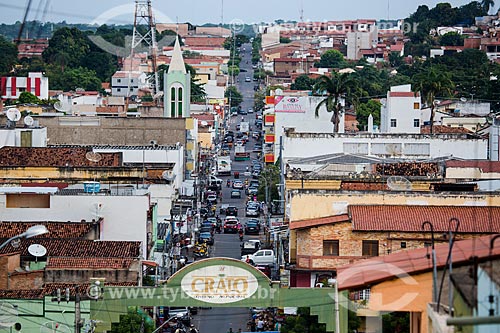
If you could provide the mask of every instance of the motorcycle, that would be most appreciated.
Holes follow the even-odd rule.
[[[196,243],[193,251],[193,255],[196,257],[208,257],[208,245],[205,243],[201,243],[203,244]]]

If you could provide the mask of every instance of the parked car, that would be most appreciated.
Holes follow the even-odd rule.
[[[251,78],[248,76],[246,77],[245,78],[245,82],[251,82]]]
[[[264,265],[259,265],[254,267],[259,270],[265,274],[268,278],[271,278],[271,270],[270,266]]]
[[[254,112],[253,108],[249,108],[248,111],[249,114]]]
[[[238,216],[238,210],[236,206],[229,206],[227,207],[225,212],[227,216]]]
[[[251,255],[249,255],[250,264],[255,265],[274,265],[276,262],[276,258],[274,254],[274,251],[269,249],[264,249],[266,250],[260,250]],[[247,257],[248,256],[242,256],[241,260],[246,262]]]
[[[239,190],[232,190],[231,193],[231,198],[241,198],[241,191]]]

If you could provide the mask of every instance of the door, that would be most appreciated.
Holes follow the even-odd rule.
[[[21,134],[21,147],[32,147],[32,131],[22,131]]]

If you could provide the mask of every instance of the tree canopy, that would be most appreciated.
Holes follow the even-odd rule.
[[[230,99],[231,103],[230,104],[231,107],[235,107],[240,105],[241,104],[243,100],[243,96],[238,90],[236,86],[231,86],[227,88],[225,92],[225,97]]]
[[[321,58],[319,62],[315,64],[316,67],[325,68],[341,68],[345,66],[346,62],[343,55],[340,51],[336,50],[328,50],[323,55],[322,53]]]
[[[1,53],[0,62],[0,75],[6,75],[12,70],[14,66],[17,61],[17,57],[18,51],[16,45],[7,40],[2,36],[0,34],[0,55]]]

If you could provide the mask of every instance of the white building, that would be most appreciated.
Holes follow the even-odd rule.
[[[275,96],[275,103],[273,108],[266,112],[267,114],[274,113],[274,123],[265,123],[266,129],[266,137],[265,135],[266,148],[273,152],[275,161],[279,156],[280,144],[280,138],[284,133],[285,130],[292,130],[297,133],[333,133],[333,124],[331,120],[333,113],[327,112],[324,106],[319,110],[318,117],[315,116],[315,110],[317,106],[325,97],[319,96],[294,96],[289,95],[285,96]],[[341,113],[339,121],[339,133],[344,133],[344,114]],[[344,104],[343,99],[340,104]]]
[[[125,97],[129,96],[137,96],[140,88],[141,89],[149,87],[147,80],[147,76],[144,72],[134,71],[117,71],[112,77],[111,85],[112,89],[112,95]]]
[[[29,92],[31,93],[40,99],[49,99],[48,91],[49,93],[49,82],[48,77],[46,77],[40,72],[29,72],[27,77],[1,77],[1,85],[2,90],[0,93],[2,99],[18,99],[20,94],[23,92]]]
[[[27,126],[23,128],[0,128],[0,148],[5,146],[18,147],[47,147],[47,127],[41,127],[34,125],[30,127]]]
[[[147,235],[147,223],[150,204],[148,195],[80,195],[60,194],[56,194],[57,188],[29,187],[0,187],[0,221],[26,222],[49,221],[59,222],[76,221],[84,220],[89,221],[102,219],[100,230],[100,240],[121,241],[142,241],[142,257],[145,258]]]
[[[419,93],[412,92],[411,85],[407,85],[393,86],[387,94],[387,98],[382,101],[381,113],[380,117],[381,125],[381,133],[420,133],[420,126],[423,125],[421,111],[421,98]]]
[[[436,134],[432,135],[410,134],[328,134],[306,133],[288,133],[283,138],[283,158],[285,162],[291,159],[310,157],[331,154],[352,154],[374,156],[388,158],[425,159],[449,156],[466,159],[488,159],[488,139],[465,134]]]

